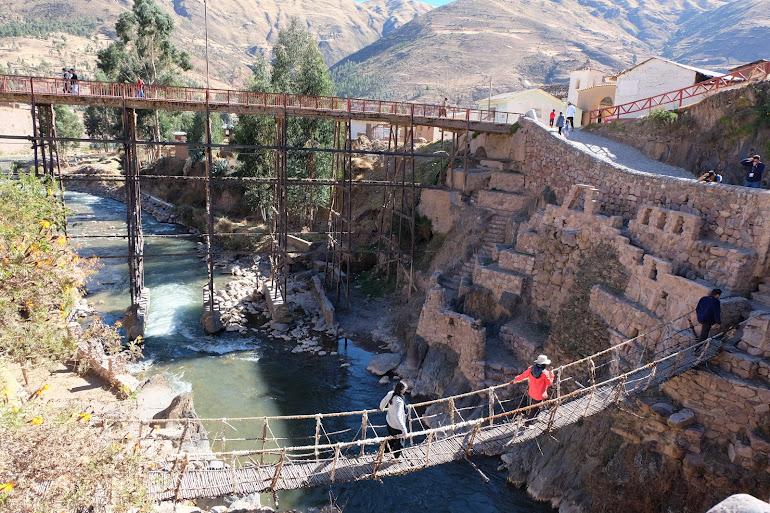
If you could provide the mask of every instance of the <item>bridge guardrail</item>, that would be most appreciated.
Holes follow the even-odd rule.
[[[495,111],[416,103],[336,97],[220,89],[210,89],[176,86],[144,85],[140,91],[134,83],[125,83],[78,80],[78,96],[88,97],[133,99],[153,101],[199,103],[212,105],[255,106],[321,110],[332,112],[343,112],[351,115],[360,114],[375,114],[409,116],[421,118],[440,118],[501,124],[514,124],[518,119],[519,113]],[[8,75],[0,75],[0,92],[42,95],[76,95],[67,91],[66,82],[63,78]]]

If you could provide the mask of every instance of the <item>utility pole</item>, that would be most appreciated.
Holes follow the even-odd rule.
[[[489,118],[491,119],[491,107],[492,85],[492,76],[488,74],[483,73],[479,71],[476,71],[476,74],[483,76],[489,79],[489,83],[488,102],[487,109]]]

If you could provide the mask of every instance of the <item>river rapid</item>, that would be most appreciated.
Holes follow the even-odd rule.
[[[202,288],[206,281],[206,267],[195,255],[145,258],[145,282],[152,295],[144,346],[144,359],[133,368],[140,379],[163,373],[178,392],[192,392],[197,414],[203,418],[244,417],[307,414],[374,408],[390,388],[365,370],[372,354],[352,343],[330,340],[327,351],[337,351],[338,355],[291,354],[294,344],[274,340],[249,330],[248,338],[232,332],[208,337],[199,322],[202,311]],[[426,511],[433,513],[543,513],[556,511],[546,505],[532,501],[525,492],[507,483],[504,474],[496,470],[499,460],[495,458],[474,458],[475,462],[491,481],[487,484],[467,462],[456,462],[433,467],[404,476],[388,478],[383,482],[369,481],[302,490],[280,492],[279,511],[329,505],[330,494],[345,513],[400,513]],[[125,237],[75,239],[82,256],[98,256],[102,265],[98,274],[90,278],[88,300],[108,323],[115,323],[129,304]],[[68,192],[69,235],[125,235],[125,207],[122,203],[83,193]],[[191,254],[196,252],[197,237],[145,239],[145,253],[149,255],[164,253]],[[184,235],[186,231],[175,225],[161,223],[144,214],[143,229],[145,234]],[[264,494],[261,503],[272,506],[270,497]],[[224,277],[217,277],[217,284],[224,283]],[[255,326],[264,320],[254,319]]]

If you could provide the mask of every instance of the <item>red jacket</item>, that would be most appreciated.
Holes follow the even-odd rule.
[[[531,398],[539,401],[547,399],[547,388],[553,384],[555,378],[553,372],[549,370],[543,370],[543,371],[539,378],[534,378],[531,372],[531,367],[522,373],[514,378],[513,383],[519,383],[529,378],[528,388],[528,392]]]

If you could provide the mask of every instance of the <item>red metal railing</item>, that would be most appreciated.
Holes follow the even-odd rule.
[[[425,104],[346,98],[232,90],[195,88],[189,87],[145,85],[141,91],[132,83],[122,83],[79,80],[77,93],[67,91],[64,78],[53,78],[7,75],[0,75],[0,92],[39,96],[76,94],[83,97],[134,99],[150,103],[154,101],[194,103],[217,105],[278,107],[353,114],[380,114],[410,116],[421,118],[444,118],[503,124],[514,124],[518,119],[518,113],[492,111]]]
[[[722,88],[755,79],[765,79],[770,73],[770,61],[762,61],[738,69],[730,73],[701,82],[688,87],[632,102],[590,111],[590,122],[597,122],[600,118],[604,122],[616,120],[629,114],[647,111],[648,114],[655,107],[671,108],[682,107],[684,100],[714,92]]]

